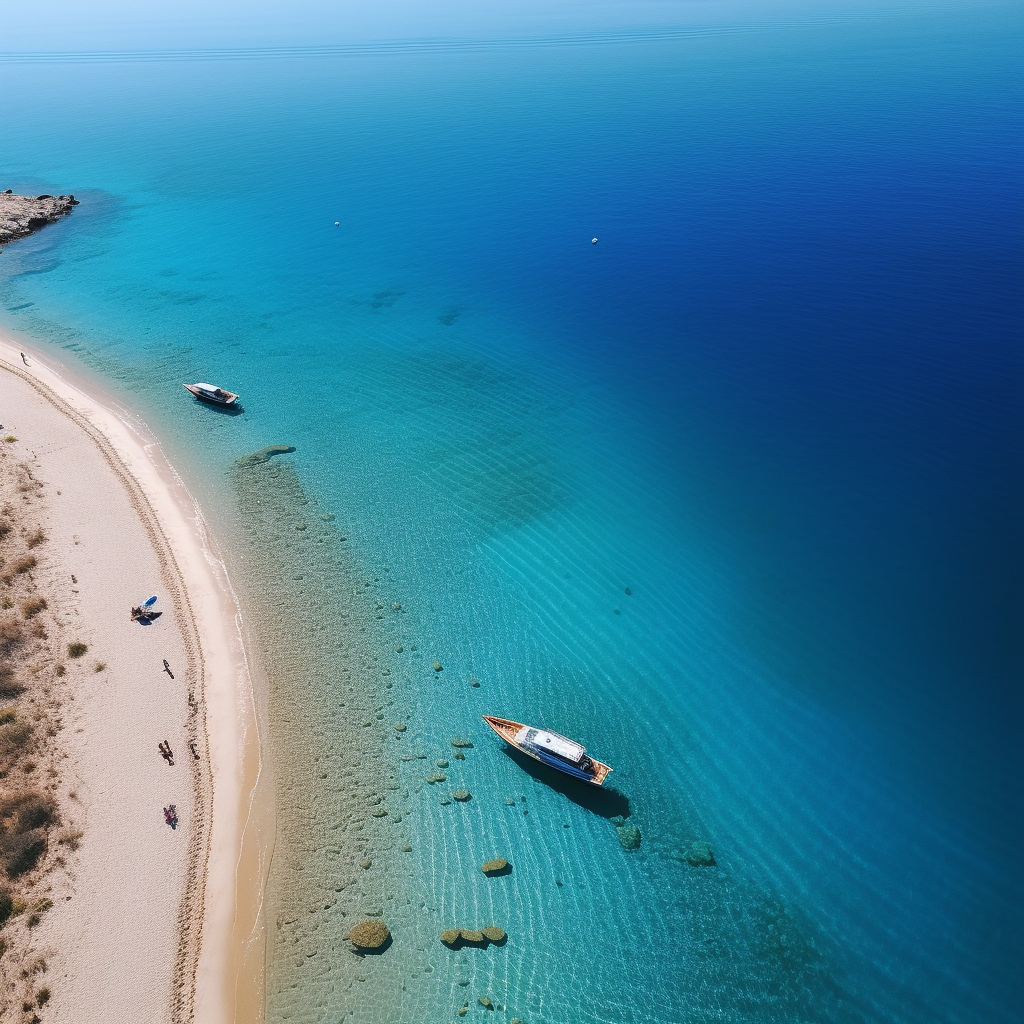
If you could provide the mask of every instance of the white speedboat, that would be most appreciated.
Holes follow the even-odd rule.
[[[186,390],[199,399],[219,406],[231,406],[237,403],[239,396],[234,393],[207,383],[201,382],[193,384],[183,384]]]

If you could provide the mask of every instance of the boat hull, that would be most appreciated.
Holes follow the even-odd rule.
[[[542,764],[591,786],[599,787],[603,785],[608,775],[613,769],[608,765],[591,758],[594,771],[592,775],[542,751],[535,750],[518,742],[514,737],[525,724],[485,715],[483,719],[505,742],[525,755]]]

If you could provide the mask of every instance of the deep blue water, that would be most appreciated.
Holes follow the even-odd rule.
[[[486,991],[524,1021],[799,1021],[1012,1022],[1024,1016],[1021,705],[1024,542],[1024,97],[1020,6],[976,3],[804,22],[770,17],[619,41],[403,48],[286,57],[0,63],[4,104],[0,188],[78,194],[75,215],[0,257],[3,321],[99,374],[151,422],[229,537],[233,508],[220,496],[234,459],[265,444],[287,442],[305,492],[342,522],[356,556],[415,617],[419,648],[446,664],[442,677],[399,661],[394,669],[415,743],[466,733],[477,744],[458,777],[475,795],[457,814],[417,793],[409,889],[448,922],[485,909],[510,931],[509,946],[452,966],[430,920],[397,919],[427,952],[392,949],[406,986],[380,1019],[450,1020],[461,1002]],[[477,726],[480,711],[543,723],[580,738],[612,765],[644,844],[627,854],[606,818],[520,771]],[[373,1007],[323,979],[271,1003],[272,1019],[371,1019]],[[188,404],[179,379],[223,381],[244,394],[246,415],[229,420]],[[471,887],[462,869],[503,850],[517,866],[504,889]],[[719,866],[694,869],[677,855],[694,838],[712,842]],[[528,793],[529,818],[503,802]]]

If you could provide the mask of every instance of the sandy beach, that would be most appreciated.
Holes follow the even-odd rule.
[[[245,650],[242,622],[228,575],[195,502],[143,424],[53,361],[0,337],[0,418],[5,470],[33,483],[10,509],[41,532],[31,583],[45,599],[45,610],[32,614],[39,693],[45,695],[50,752],[29,770],[45,775],[65,838],[50,841],[38,865],[18,882],[42,913],[17,912],[7,924],[3,999],[14,1019],[32,1020],[37,1011],[48,1021],[253,1021],[261,1018],[264,947],[261,896],[273,840],[272,790],[260,754],[257,702]],[[130,620],[128,610],[152,594],[162,614],[146,626]],[[168,827],[162,808],[174,804],[178,827]],[[27,977],[15,978],[11,963],[30,964]],[[173,754],[172,766],[157,747],[165,741]]]

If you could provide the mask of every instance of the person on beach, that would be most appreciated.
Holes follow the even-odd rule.
[[[27,359],[23,351],[20,354],[24,364],[27,366],[28,365]]]

